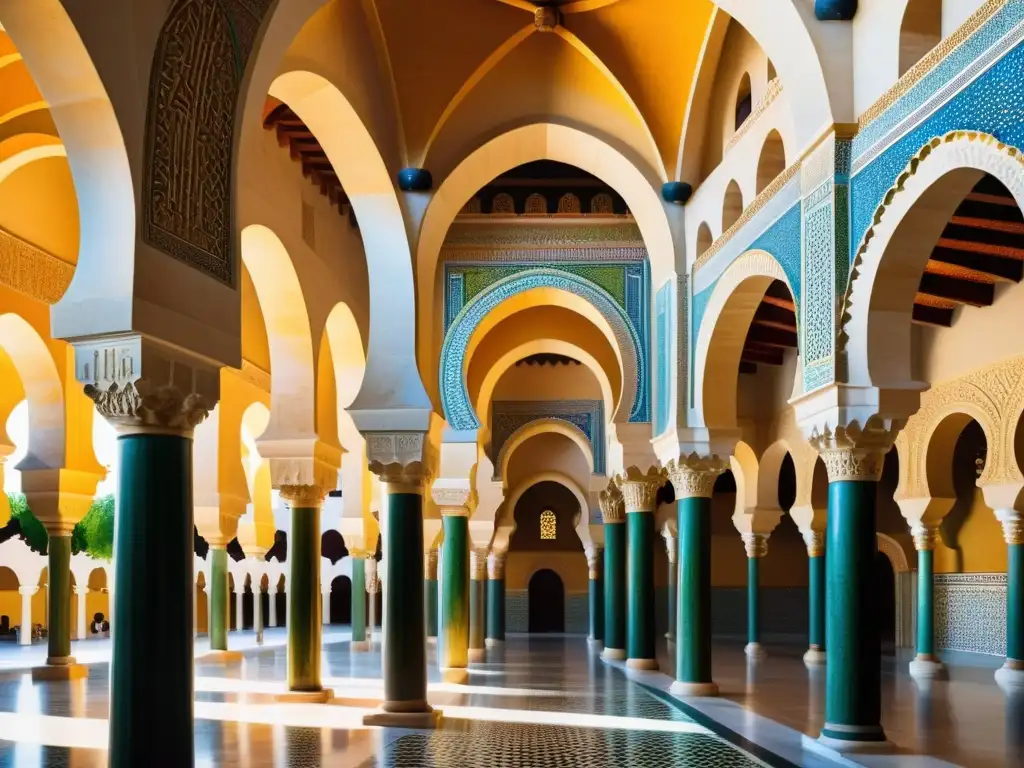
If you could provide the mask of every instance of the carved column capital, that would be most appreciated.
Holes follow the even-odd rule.
[[[371,472],[377,475],[387,486],[388,493],[422,493],[425,485],[429,483],[430,473],[430,448],[424,432],[367,432],[365,436],[368,465]]]
[[[452,481],[436,480],[431,488],[431,495],[434,502],[438,507],[442,516],[459,517],[469,517],[469,503],[471,492],[468,481]]]
[[[472,548],[470,551],[470,576],[471,580],[481,581],[487,579],[488,560],[488,550],[485,548]]]
[[[424,554],[424,579],[435,581],[438,579],[438,564],[439,558],[437,548],[427,550]]]
[[[615,476],[615,482],[622,494],[626,512],[653,512],[656,507],[656,498],[659,488],[664,484],[666,477],[664,470],[657,467],[651,467],[645,473],[636,467],[630,467],[622,474]]]
[[[491,580],[504,580],[505,576],[506,554],[498,552],[491,552],[487,560],[487,577]]]
[[[1004,539],[1007,545],[1019,545],[1024,544],[1024,515],[1012,509],[1003,510],[996,510],[996,515],[1000,522],[1003,529]]]
[[[886,455],[893,445],[902,423],[872,416],[863,427],[857,420],[845,425],[826,426],[812,431],[809,442],[821,456],[828,472],[829,482],[850,481],[878,481],[881,475]]]
[[[290,507],[307,508],[312,508],[319,507],[322,503],[325,493],[319,486],[313,485],[282,485],[279,490],[280,496]]]
[[[613,480],[606,489],[599,494],[599,504],[602,514],[602,519],[605,524],[612,524],[623,523],[625,520],[625,506],[623,496],[620,490]]]
[[[825,532],[816,530],[804,530],[802,535],[806,545],[809,558],[823,556],[825,552]]]
[[[918,551],[930,551],[934,550],[938,537],[938,531],[936,527],[920,525],[914,525],[911,529],[911,533],[913,537],[915,549]]]
[[[767,555],[769,534],[759,533],[744,533],[741,534],[745,549],[747,558],[761,558]]]
[[[603,548],[598,547],[594,547],[587,551],[588,573],[589,580],[597,580],[602,578],[603,558]]]
[[[673,486],[677,500],[685,498],[711,498],[716,479],[728,468],[728,461],[717,456],[703,457],[693,453],[670,461],[667,467],[667,474]]]

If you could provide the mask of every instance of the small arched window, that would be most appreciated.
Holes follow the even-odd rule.
[[[749,75],[745,73],[742,78],[738,89],[735,114],[735,130],[739,130],[743,123],[748,119],[752,112],[752,92],[751,79]]]
[[[549,509],[543,511],[540,516],[540,540],[555,540],[557,537],[557,521],[555,513]]]
[[[491,212],[495,215],[514,215],[515,211],[514,202],[512,196],[506,193],[500,193],[492,199]]]
[[[548,210],[547,205],[547,199],[542,195],[538,193],[533,193],[526,198],[525,207],[525,213],[529,215],[542,215],[547,214]]]

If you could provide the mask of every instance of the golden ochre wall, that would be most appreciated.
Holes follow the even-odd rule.
[[[548,569],[557,573],[562,580],[566,593],[588,592],[588,567],[586,557],[582,552],[509,552],[506,561],[506,590],[528,590],[530,578],[539,570]]]

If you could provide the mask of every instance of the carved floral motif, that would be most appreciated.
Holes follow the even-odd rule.
[[[768,551],[768,542],[769,534],[757,533],[745,533],[741,534],[747,558],[760,558],[766,556]]]
[[[710,498],[717,478],[728,468],[728,461],[715,456],[711,457],[701,457],[695,453],[682,456],[669,462],[667,469],[667,473],[675,492],[676,499],[691,498]]]
[[[86,395],[93,400],[99,413],[116,426],[126,430],[160,430],[190,435],[196,426],[204,420],[213,406],[201,394],[185,393],[171,385],[155,385],[144,378],[121,384],[113,383],[107,389],[86,383],[84,390]]]
[[[605,524],[610,524],[623,523],[625,520],[625,505],[622,493],[616,484],[612,480],[606,490],[602,491],[599,496],[599,504],[602,515],[602,519]]]
[[[631,467],[623,474],[616,476],[615,481],[622,494],[626,512],[653,512],[656,507],[656,500],[657,492],[664,483],[666,478],[664,470],[653,466],[644,473],[636,467]]]

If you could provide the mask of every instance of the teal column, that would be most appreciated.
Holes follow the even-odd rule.
[[[917,651],[915,659],[909,664],[909,673],[916,679],[934,679],[947,677],[945,667],[935,653],[934,642],[934,572],[933,557],[937,531],[934,527],[914,526],[912,530],[918,557],[918,572]]]
[[[352,647],[353,651],[365,651],[369,649],[369,644],[366,633],[366,611],[367,597],[365,571],[365,558],[367,553],[360,551],[354,551],[350,553],[352,560],[352,594],[351,607]]]
[[[667,570],[667,593],[668,597],[667,616],[667,630],[665,634],[666,639],[671,643],[675,642],[676,619],[678,599],[678,580],[677,565],[678,541],[676,537],[666,535],[664,538],[668,565]]]
[[[432,640],[436,642],[438,634],[438,591],[439,587],[438,578],[438,550],[434,548],[425,553],[425,567],[424,578],[426,621],[426,629],[428,641]]]
[[[227,548],[211,546],[209,550],[210,564],[210,582],[208,586],[209,602],[209,619],[208,634],[211,651],[228,651],[228,632],[229,602]]]
[[[995,674],[995,678],[1000,687],[1009,692],[1018,693],[1024,690],[1024,519],[1018,511],[1011,510],[997,510],[996,514],[1001,521],[1008,549],[1007,572],[1007,635],[1006,658],[1003,665]]]
[[[438,661],[444,679],[450,682],[463,682],[468,678],[470,609],[469,598],[469,549],[468,520],[465,507],[453,509],[442,509],[443,539],[441,557],[441,604],[438,643]]]
[[[323,694],[324,701],[330,695],[323,689],[321,681],[321,642],[322,602],[320,584],[321,537],[320,518],[322,491],[318,486],[282,486],[281,496],[291,507],[291,529],[288,536],[288,550],[287,561],[289,568],[287,611],[287,676],[289,690],[296,693]]]
[[[70,655],[71,629],[70,613],[71,591],[71,573],[70,569],[71,543],[70,534],[53,532],[49,534],[48,547],[49,598],[48,613],[48,650],[47,665],[59,667],[67,667],[75,665],[75,659]],[[82,667],[80,671],[85,674],[86,669]]]
[[[501,647],[505,641],[505,554],[499,553],[492,553],[488,559],[486,607],[487,617],[487,622],[485,643],[486,647]]]
[[[747,607],[748,641],[745,649],[745,653],[749,659],[757,661],[764,658],[766,654],[760,642],[759,574],[759,567],[760,561],[767,553],[767,535],[759,533],[743,533],[742,537],[744,542],[747,558]]]
[[[487,556],[487,551],[474,549],[470,554],[470,624],[468,657],[470,662],[480,662],[485,660],[486,610]]]
[[[588,642],[590,647],[595,650],[603,649],[604,627],[604,599],[603,576],[604,565],[603,548],[595,547],[588,551],[589,621],[589,635]]]
[[[606,491],[601,493],[601,505],[605,533],[604,578],[605,600],[605,625],[603,658],[610,660],[624,660],[626,656],[626,546],[625,512],[621,494],[617,490],[613,493]]]
[[[118,437],[120,462],[115,529],[112,650],[110,692],[108,765],[114,768],[133,768],[154,763],[154,734],[160,734],[159,752],[162,763],[186,768],[194,764],[193,701],[194,697],[193,618],[193,541],[192,442],[190,429],[186,434],[135,432]]]
[[[825,612],[826,582],[825,531],[805,530],[803,534],[808,553],[809,583],[808,597],[809,607],[809,646],[803,657],[806,666],[817,666],[824,665],[826,661]]]
[[[664,475],[658,470],[652,470],[645,475],[636,474],[633,479],[625,479],[620,483],[626,511],[627,547],[627,666],[636,669],[650,670],[657,669],[655,646],[654,587],[654,513],[657,491],[664,482]]]
[[[827,649],[825,722],[820,739],[841,749],[857,748],[858,743],[876,743],[886,741],[881,725],[880,644],[878,629],[875,559],[877,554],[876,517],[877,474],[872,475],[866,470],[876,465],[880,472],[881,456],[877,461],[844,451],[827,457],[826,464],[830,467],[826,575],[826,643]],[[851,467],[860,474],[834,477],[835,470],[849,473]]]
[[[710,521],[712,480],[696,490],[706,490],[706,495],[684,495],[695,482],[688,477],[684,483],[673,476],[673,484],[676,488],[677,502],[679,552],[678,557],[678,598],[676,637],[676,679],[671,692],[691,696],[712,696],[718,694],[718,686],[712,680],[711,657],[711,532]]]
[[[405,480],[407,469],[403,473],[403,482],[385,481],[386,501],[383,542],[384,585],[382,654],[383,658],[384,701],[379,711],[364,718],[364,724],[371,725],[416,728],[433,728],[438,724],[441,715],[427,703],[427,670],[426,629],[424,605],[424,550],[422,480],[418,478],[413,482]]]

